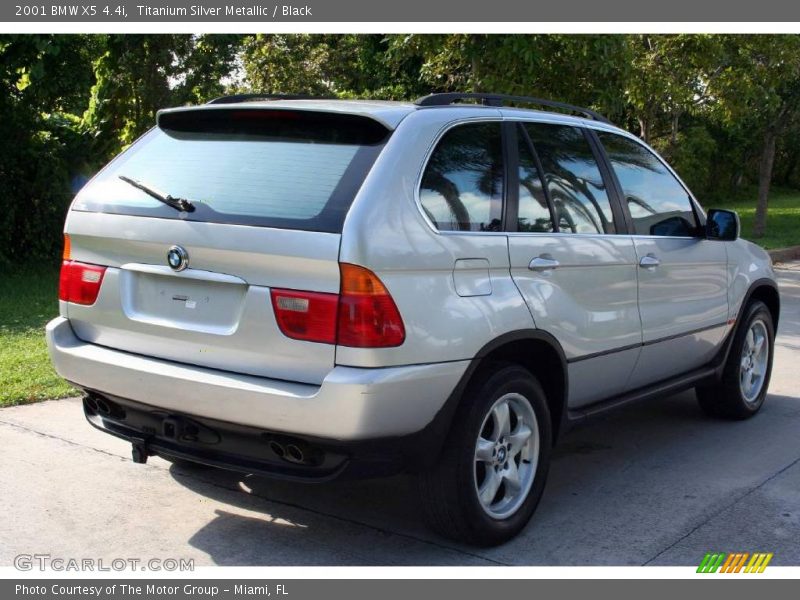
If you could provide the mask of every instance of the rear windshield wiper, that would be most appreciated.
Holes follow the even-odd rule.
[[[171,196],[160,191],[139,181],[123,175],[118,175],[119,179],[140,190],[163,203],[177,210],[184,212],[194,212],[195,206],[190,200],[183,198]]]

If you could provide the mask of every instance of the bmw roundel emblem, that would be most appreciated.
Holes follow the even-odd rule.
[[[189,261],[189,256],[185,249],[178,245],[174,245],[168,250],[167,257],[167,261],[170,267],[175,271],[179,272],[187,268]]]

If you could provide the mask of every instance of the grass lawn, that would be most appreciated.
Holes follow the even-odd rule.
[[[44,325],[58,313],[57,295],[58,281],[58,270],[53,268],[45,269],[38,267],[11,273],[3,273],[0,277],[0,407],[74,395],[75,391],[55,373],[50,363],[44,337]]]
[[[767,218],[766,235],[758,240],[753,240],[752,233],[755,216],[756,193],[755,189],[731,202],[711,203],[705,208],[725,208],[738,211],[741,221],[743,238],[754,241],[766,249],[773,249],[791,246],[800,245],[800,191],[774,188],[770,195]]]

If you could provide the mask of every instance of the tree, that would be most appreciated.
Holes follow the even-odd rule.
[[[184,54],[190,42],[190,35],[129,35],[113,34],[106,36],[103,53],[94,61],[95,83],[90,92],[90,104],[84,116],[84,127],[97,141],[96,158],[103,162],[132,142],[154,124],[156,110],[170,105],[171,94],[170,81],[179,76],[177,56]]]
[[[191,36],[187,44],[180,44],[175,54],[174,74],[170,82],[172,104],[201,104],[226,93],[228,87],[235,85],[238,67],[238,60],[244,36],[237,34],[202,34]]]
[[[492,92],[543,97],[595,108],[612,116],[619,115],[625,110],[622,91],[629,67],[629,50],[625,36],[573,35],[511,35],[458,34],[454,35],[420,35],[390,36],[390,51],[393,59],[415,59],[420,63],[419,80],[426,93],[431,91]]]
[[[246,91],[276,94],[304,94],[314,96],[326,96],[399,99],[411,97],[418,90],[417,73],[419,65],[413,59],[394,53],[389,39],[380,35],[352,35],[308,34],[298,35],[278,34],[245,37],[241,57],[245,78],[242,87]]]
[[[777,141],[797,117],[800,106],[800,37],[793,35],[738,35],[734,36],[719,36],[722,47],[722,53],[719,63],[719,75],[709,85],[710,93],[718,100],[715,109],[728,126],[745,125],[760,141],[760,155],[758,165],[758,194],[753,235],[760,238],[765,232],[769,192],[774,168]]]
[[[34,256],[54,256],[56,248],[60,247],[63,216],[70,198],[70,177],[78,162],[83,141],[76,131],[77,118],[74,114],[85,109],[86,93],[92,82],[91,57],[95,50],[95,38],[83,35],[59,36],[8,35],[0,37],[0,140],[0,212],[0,264],[15,262]]]
[[[656,134],[656,128],[662,126],[668,134],[670,144],[676,145],[681,117],[688,114],[697,114],[712,100],[709,94],[709,86],[720,74],[717,61],[720,51],[718,37],[707,35],[632,35],[629,40],[631,51],[631,69],[625,87],[625,94],[639,127],[639,135],[646,142],[651,143]]]

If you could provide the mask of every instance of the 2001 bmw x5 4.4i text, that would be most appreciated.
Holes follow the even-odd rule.
[[[85,392],[83,408],[91,425],[131,442],[137,463],[153,455],[302,481],[389,474],[401,470],[417,472],[425,516],[435,530],[459,540],[483,545],[503,543],[525,527],[542,495],[554,442],[569,424],[620,404],[695,387],[702,410],[721,417],[744,418],[757,413],[767,394],[780,303],[769,256],[741,238],[735,212],[702,209],[670,167],[640,140],[587,109],[531,98],[481,94],[435,94],[411,103],[233,96],[204,105],[160,111],[156,126],[106,167],[76,196],[66,219],[59,316],[46,327],[50,353],[58,373]]]

